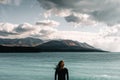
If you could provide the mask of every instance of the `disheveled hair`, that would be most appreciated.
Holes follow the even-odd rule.
[[[60,69],[60,66],[62,62],[65,62],[62,60],[60,61],[59,61],[55,69],[58,70]]]

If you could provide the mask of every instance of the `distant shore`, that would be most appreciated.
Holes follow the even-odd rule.
[[[92,49],[44,49],[33,47],[12,47],[0,46],[0,52],[19,52],[17,53],[22,52],[106,52],[102,50]]]

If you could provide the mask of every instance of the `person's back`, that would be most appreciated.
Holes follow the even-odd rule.
[[[55,80],[57,80],[57,74],[58,76],[58,80],[69,80],[68,69],[66,68],[64,68],[64,62],[62,61],[60,61],[56,69],[55,74]]]

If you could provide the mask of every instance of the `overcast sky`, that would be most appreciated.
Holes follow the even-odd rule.
[[[81,42],[85,42],[94,46],[102,49],[112,51],[116,51],[114,52],[120,51],[120,0],[0,0],[0,38],[18,38],[33,37],[43,39],[69,39],[76,40]]]

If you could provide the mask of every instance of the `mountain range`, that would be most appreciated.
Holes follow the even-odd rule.
[[[99,49],[96,48],[86,43],[82,43],[77,41],[69,40],[63,40],[65,39],[57,40],[50,40],[46,41],[39,39],[33,38],[27,37],[29,38],[17,39],[0,39],[0,52],[103,52],[103,50]]]
[[[15,39],[4,39],[0,38],[0,45],[5,46],[12,46],[10,47],[14,46],[18,46],[29,47],[36,46],[44,42],[43,41],[43,40],[35,38],[27,37],[28,38]]]

